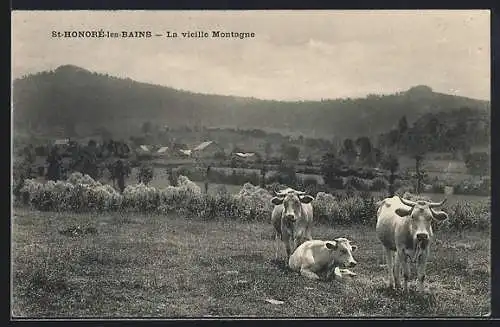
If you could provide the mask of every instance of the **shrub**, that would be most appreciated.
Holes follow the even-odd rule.
[[[371,184],[370,190],[375,191],[381,191],[388,190],[389,184],[387,180],[385,178],[381,177],[377,177],[375,178],[374,178]]]
[[[491,228],[491,212],[490,210],[491,204],[489,199],[484,201],[473,202],[459,201],[450,206],[444,206],[442,210],[448,213],[450,218],[446,221],[446,227],[456,230],[462,231],[468,229],[474,229],[485,230]]]
[[[86,175],[74,173],[65,181],[40,183],[32,179],[26,179],[20,191],[26,203],[40,210],[73,211],[98,211],[117,210],[166,213],[174,212],[181,215],[206,219],[235,219],[268,221],[273,207],[270,201],[273,196],[272,191],[283,189],[290,185],[270,184],[264,189],[246,182],[238,194],[230,195],[222,185],[215,194],[204,194],[198,185],[185,176],[179,176],[176,186],[169,186],[163,189],[159,189],[141,184],[127,186],[122,195],[109,185],[103,185]],[[375,203],[378,199],[368,192],[353,191],[349,194],[340,191],[332,194],[323,190],[316,192],[313,204],[315,221],[336,225],[347,224],[374,224],[376,215]],[[460,201],[451,205],[445,204],[442,209],[451,217],[446,223],[435,225],[439,228],[450,228],[456,230],[463,230],[467,228],[486,229],[491,227],[490,199],[482,201],[472,202]],[[399,195],[412,201],[422,200],[431,201],[429,197],[404,192]],[[321,185],[310,185],[317,188],[326,187]]]
[[[473,195],[489,196],[491,193],[491,179],[487,177],[477,178],[470,178],[454,185],[454,190],[456,194]]]
[[[431,185],[431,191],[434,193],[444,193],[445,186],[446,186],[445,182],[440,180],[435,180]]]
[[[154,172],[154,168],[151,166],[149,166],[141,165],[137,174],[138,183],[142,183],[146,185],[148,185],[151,181],[153,178]]]
[[[90,176],[79,173],[74,173],[65,181],[49,181],[46,183],[40,183],[33,180],[26,180],[21,191],[24,195],[23,197],[28,204],[39,210],[72,211],[85,211],[92,210],[97,211],[116,210],[121,204],[121,197],[119,193],[109,185],[104,185],[93,180]]]
[[[189,178],[190,180],[195,181],[204,181],[206,177],[206,170],[200,167],[192,167],[182,166],[173,170],[176,176],[185,176]]]
[[[351,176],[347,177],[344,183],[344,188],[354,190],[366,191],[370,190],[371,183],[367,180],[364,180],[358,177],[354,176]]]

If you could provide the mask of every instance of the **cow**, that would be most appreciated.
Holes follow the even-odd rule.
[[[306,241],[299,246],[289,258],[289,266],[292,271],[298,272],[305,277],[316,280],[320,279],[318,273],[322,273],[326,272],[326,280],[330,279],[333,273],[335,277],[343,278],[342,273],[353,276],[357,275],[346,269],[340,269],[340,267],[353,268],[357,263],[352,254],[358,247],[352,244],[347,238],[337,238],[331,241],[315,240]]]
[[[276,196],[271,199],[271,203],[275,205],[271,215],[271,222],[275,229],[275,237],[277,241],[279,237],[284,243],[286,248],[287,258],[295,251],[295,249],[305,241],[313,239],[311,233],[313,218],[313,208],[311,203],[315,198],[302,192],[287,188],[286,190],[276,193]]]
[[[449,216],[443,211],[434,210],[434,208],[442,206],[446,201],[446,197],[442,202],[412,201],[394,195],[393,197],[384,199],[378,202],[376,232],[378,238],[384,247],[387,260],[388,280],[388,287],[398,289],[401,287],[401,271],[403,272],[404,282],[404,290],[408,293],[408,283],[410,270],[409,261],[416,264],[419,291],[424,291],[425,269],[430,249],[430,245],[433,235],[431,223],[433,219],[437,221],[445,221]]]

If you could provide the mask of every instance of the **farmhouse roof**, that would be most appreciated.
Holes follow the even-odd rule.
[[[56,145],[65,145],[69,144],[69,139],[57,139],[59,140],[55,140],[54,143]]]
[[[240,157],[245,158],[250,157],[255,155],[255,153],[246,153],[238,152],[236,153],[235,154],[235,155]]]
[[[162,147],[159,149],[158,149],[157,153],[165,153],[168,149],[168,147],[164,146]]]
[[[145,145],[140,145],[140,148],[141,150],[149,152],[150,151],[148,147]]]
[[[197,151],[199,151],[204,149],[209,146],[209,145],[213,143],[213,141],[205,141],[207,142],[203,142],[197,146],[192,150]]]
[[[190,150],[180,149],[179,151],[184,154],[187,155],[191,155],[192,150]]]

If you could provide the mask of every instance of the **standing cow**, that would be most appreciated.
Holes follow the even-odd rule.
[[[439,211],[432,209],[443,205],[446,199],[438,203],[423,201],[417,201],[415,202],[396,196],[378,202],[377,220],[376,231],[377,236],[383,245],[386,253],[388,274],[388,285],[397,289],[401,287],[400,279],[402,270],[404,279],[404,290],[408,292],[408,282],[410,270],[409,262],[416,263],[417,269],[417,275],[420,292],[424,289],[423,283],[425,278],[425,270],[433,234],[431,223],[433,219],[437,221],[443,221],[449,217],[444,211]]]
[[[313,208],[311,203],[315,198],[302,192],[288,188],[278,193],[270,200],[275,206],[272,212],[271,220],[276,232],[276,239],[280,238],[284,243],[286,248],[287,258],[305,241],[313,239],[311,234],[313,218]]]

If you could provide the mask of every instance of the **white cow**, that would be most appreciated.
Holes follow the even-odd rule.
[[[314,240],[307,241],[301,244],[289,258],[289,266],[291,270],[298,272],[305,277],[316,280],[320,279],[318,273],[322,273],[326,272],[326,279],[330,279],[332,274],[337,277],[342,277],[342,273],[353,276],[357,275],[346,269],[340,269],[340,267],[353,268],[357,263],[351,254],[357,249],[357,245],[352,245],[348,239],[344,238],[338,238],[332,241]]]
[[[397,289],[401,287],[400,278],[403,271],[404,283],[404,290],[408,292],[408,282],[410,270],[409,263],[416,263],[419,286],[419,290],[424,290],[423,283],[425,279],[425,269],[433,235],[431,223],[432,219],[442,221],[449,217],[445,212],[432,209],[441,206],[445,203],[446,199],[438,203],[423,201],[417,201],[415,202],[396,196],[378,202],[376,233],[384,247],[387,260],[388,278],[388,286],[393,287]]]
[[[311,203],[314,199],[313,197],[304,193],[289,188],[278,193],[270,200],[275,206],[271,215],[271,222],[275,229],[276,233],[276,239],[280,238],[284,243],[286,248],[287,258],[294,252],[297,247],[305,241],[312,239],[311,231],[313,220],[313,208]]]

